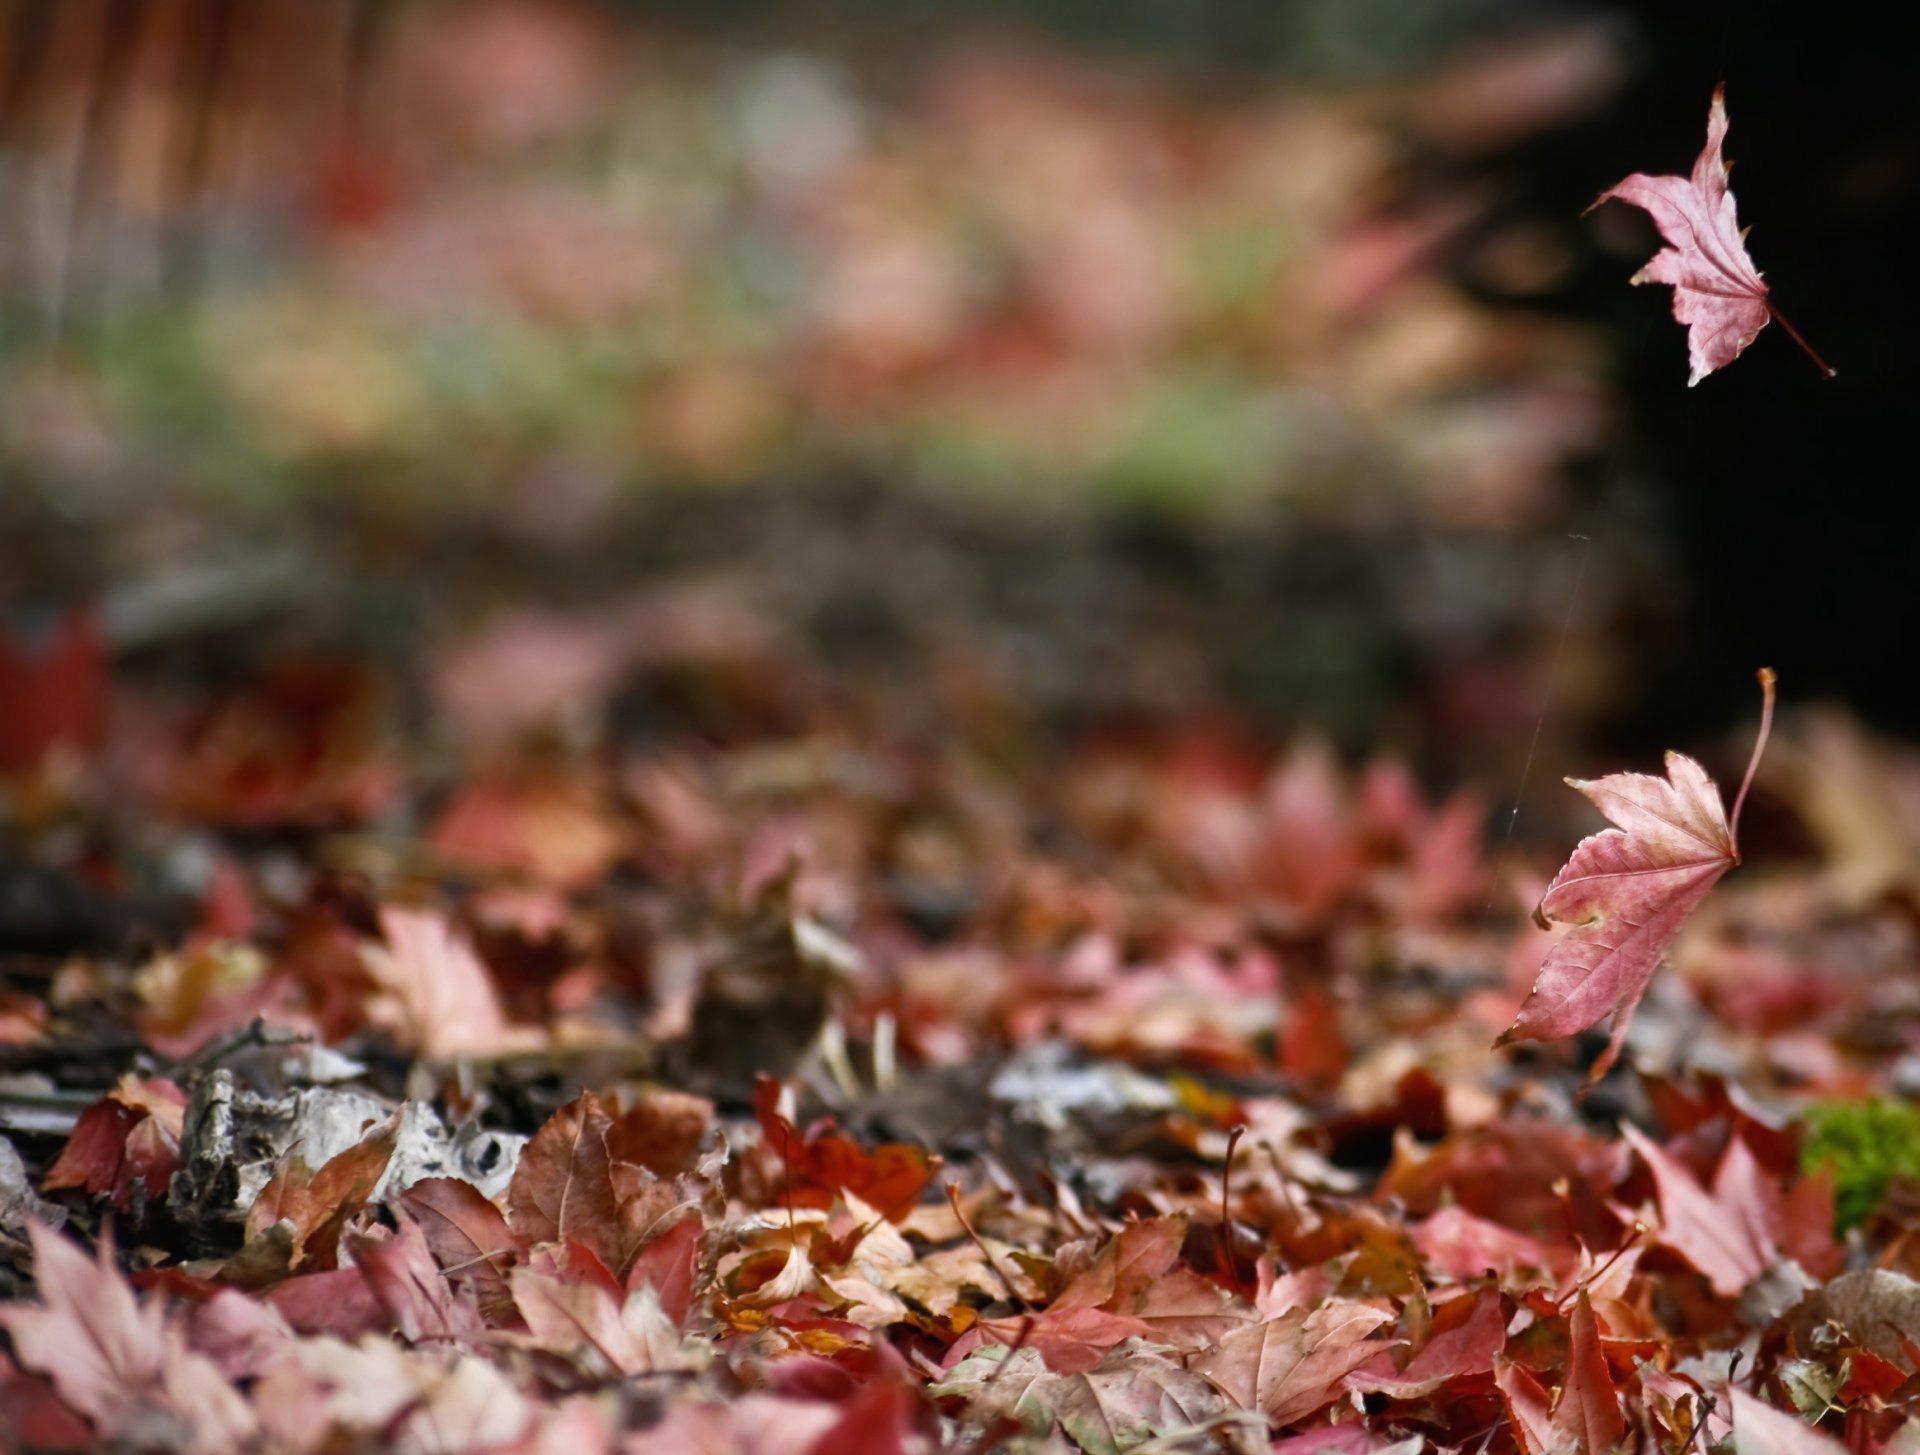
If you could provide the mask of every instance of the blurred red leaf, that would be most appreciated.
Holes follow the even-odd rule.
[[[764,1138],[785,1164],[788,1182],[782,1189],[798,1207],[830,1207],[837,1192],[848,1191],[895,1220],[909,1210],[934,1172],[934,1161],[923,1148],[897,1142],[866,1149],[826,1119],[816,1123],[803,1135],[779,1109],[781,1086],[775,1079],[762,1075],[756,1080],[755,1107]]]
[[[1454,1203],[1411,1227],[1410,1237],[1432,1271],[1461,1281],[1487,1274],[1510,1275],[1517,1269],[1534,1269],[1556,1277],[1570,1268],[1576,1259],[1572,1248],[1553,1245],[1477,1215]]]
[[[694,1306],[700,1243],[705,1230],[700,1218],[689,1216],[676,1221],[668,1230],[648,1243],[635,1259],[627,1274],[626,1285],[628,1293],[646,1285],[653,1289],[666,1315],[676,1324],[684,1324]]]
[[[1686,1166],[1631,1125],[1622,1125],[1622,1136],[1654,1172],[1662,1216],[1658,1241],[1677,1252],[1707,1277],[1718,1295],[1736,1298],[1751,1280],[1768,1270],[1780,1256],[1759,1197],[1759,1174],[1750,1152],[1737,1136],[1729,1142],[1711,1192],[1704,1188]],[[1774,1203],[1781,1202],[1776,1188],[1772,1191]]]
[[[379,912],[384,944],[367,944],[363,950],[366,969],[377,987],[365,1010],[371,1023],[392,1033],[402,1045],[431,1058],[498,1052],[519,1038],[508,1022],[493,982],[467,939],[438,911],[386,906]]]
[[[521,1152],[508,1192],[508,1218],[514,1232],[533,1243],[575,1241],[593,1249],[610,1268],[622,1262],[622,1237],[607,1134],[612,1121],[590,1091],[553,1113]]]
[[[1490,1291],[1454,1300],[1436,1312],[1436,1331],[1404,1369],[1388,1377],[1359,1372],[1348,1378],[1353,1387],[1364,1391],[1385,1393],[1397,1399],[1418,1398],[1464,1377],[1491,1375],[1506,1340],[1506,1312],[1499,1292]]]
[[[83,606],[64,612],[37,643],[0,631],[0,736],[0,777],[32,773],[59,746],[87,752],[98,746],[105,733],[108,675],[107,657],[94,608]]]
[[[1733,1446],[1744,1455],[1840,1455],[1849,1448],[1838,1439],[1814,1427],[1798,1416],[1776,1408],[1749,1392],[1736,1386],[1729,1386],[1716,1392],[1730,1403]]]
[[[166,1325],[159,1303],[141,1304],[113,1263],[111,1243],[103,1241],[96,1260],[41,1224],[28,1225],[35,1256],[35,1277],[40,1303],[0,1305],[0,1327],[5,1329],[23,1366],[45,1375],[68,1406],[91,1421],[102,1440],[144,1447],[155,1430],[174,1429],[179,1447],[215,1452],[238,1451],[255,1433],[255,1421],[247,1405],[210,1361],[189,1349]]]
[[[692,1170],[715,1113],[713,1103],[702,1097],[667,1089],[656,1089],[617,1116],[608,1130],[608,1146],[614,1159],[642,1167],[661,1177],[671,1177]]]

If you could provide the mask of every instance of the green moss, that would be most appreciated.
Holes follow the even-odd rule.
[[[1896,1176],[1920,1178],[1920,1109],[1905,1103],[1881,1100],[1866,1102],[1823,1102],[1809,1108],[1804,1119],[1808,1133],[1802,1149],[1802,1166],[1809,1171],[1830,1165],[1835,1179],[1837,1224],[1843,1229],[1863,1222],[1882,1202],[1889,1180]]]

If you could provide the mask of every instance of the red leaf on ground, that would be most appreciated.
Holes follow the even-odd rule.
[[[90,1426],[63,1402],[48,1380],[21,1370],[6,1356],[0,1353],[0,1428],[8,1431],[21,1448],[37,1451],[91,1451],[98,1443]]]
[[[935,1164],[923,1147],[891,1142],[868,1150],[824,1118],[802,1134],[779,1109],[780,1083],[764,1074],[756,1081],[755,1106],[764,1138],[786,1165],[789,1185],[782,1189],[798,1207],[830,1207],[838,1191],[846,1190],[892,1219],[909,1210],[932,1175]]]
[[[664,1233],[647,1244],[634,1261],[627,1274],[626,1288],[631,1293],[644,1285],[652,1287],[665,1313],[677,1325],[685,1323],[693,1306],[699,1247],[705,1228],[700,1218],[690,1216],[678,1220]]]
[[[1769,289],[1748,254],[1727,180],[1730,169],[1721,153],[1729,122],[1724,103],[1724,87],[1714,89],[1705,143],[1689,176],[1633,174],[1600,195],[1594,206],[1616,198],[1647,210],[1668,245],[1633,277],[1632,283],[1662,283],[1674,288],[1673,310],[1676,320],[1689,327],[1690,387],[1737,357],[1776,314],[1769,303]],[[1815,360],[1830,376],[1833,372],[1814,354]]]
[[[422,1231],[415,1223],[403,1220],[397,1235],[385,1238],[357,1237],[351,1241],[353,1256],[367,1283],[403,1337],[411,1341],[455,1341],[477,1343],[485,1330],[477,1309],[458,1297],[434,1260]]]
[[[1490,1273],[1505,1276],[1519,1269],[1533,1269],[1556,1277],[1571,1268],[1577,1258],[1571,1248],[1555,1246],[1475,1214],[1456,1204],[1444,1207],[1409,1229],[1409,1236],[1432,1272],[1463,1281]]]
[[[1516,1020],[1495,1044],[1570,1036],[1614,1014],[1610,1043],[1589,1074],[1596,1081],[1616,1060],[1638,1004],[1667,947],[1719,878],[1740,861],[1736,835],[1740,810],[1768,736],[1774,699],[1772,671],[1763,669],[1764,719],[1730,823],[1714,781],[1694,759],[1671,751],[1666,757],[1667,777],[1621,772],[1596,781],[1567,779],[1617,826],[1584,838],[1547,889],[1535,918],[1569,924],[1573,929],[1554,944]]]
[[[291,1277],[269,1289],[261,1298],[296,1331],[305,1334],[325,1333],[351,1340],[363,1334],[389,1329],[389,1316],[357,1268],[343,1268]]]
[[[1557,1445],[1572,1447],[1580,1455],[1607,1455],[1621,1442],[1626,1428],[1619,1401],[1601,1346],[1598,1323],[1585,1291],[1580,1292],[1570,1318],[1570,1339],[1566,1382],[1553,1412],[1552,1423]]]
[[[1758,1170],[1743,1142],[1737,1136],[1729,1143],[1711,1193],[1702,1187],[1687,1167],[1631,1125],[1622,1125],[1623,1137],[1652,1169],[1658,1191],[1661,1215],[1660,1242],[1683,1256],[1708,1279],[1717,1295],[1736,1298],[1750,1281],[1771,1267],[1780,1256],[1759,1202],[1750,1201],[1758,1191]]]
[[[1525,1368],[1500,1358],[1495,1365],[1495,1382],[1517,1441],[1525,1455],[1546,1455],[1560,1444],[1552,1421],[1550,1396],[1547,1391]]]
[[[1132,1330],[1181,1347],[1194,1348],[1215,1344],[1223,1335],[1255,1319],[1252,1310],[1244,1304],[1236,1306],[1226,1291],[1190,1269],[1176,1268],[1189,1227],[1185,1216],[1170,1216],[1127,1225],[1101,1251],[1092,1264],[1075,1277],[1047,1309],[1050,1316],[1095,1307],[1139,1322],[1144,1328]]]
[[[1048,1370],[1057,1374],[1083,1373],[1096,1367],[1114,1347],[1131,1338],[1151,1337],[1153,1329],[1141,1319],[1099,1308],[1082,1308],[1066,1310],[1049,1309],[1037,1315],[979,1321],[949,1352],[949,1362],[995,1344],[1020,1345],[1039,1354]]]
[[[1501,1296],[1492,1290],[1473,1298],[1463,1297],[1443,1306],[1437,1318],[1447,1320],[1447,1327],[1434,1334],[1399,1374],[1385,1377],[1357,1374],[1349,1381],[1358,1389],[1382,1392],[1401,1399],[1418,1398],[1463,1377],[1490,1375],[1506,1341],[1506,1316]],[[1465,1309],[1464,1315],[1454,1312],[1457,1306]]]
[[[523,1240],[513,1232],[499,1208],[470,1183],[458,1178],[426,1178],[412,1184],[397,1199],[398,1205],[414,1219],[441,1269],[451,1278],[472,1284],[483,1312],[497,1310],[512,1303],[506,1276],[526,1249]]]
[[[43,1192],[80,1187],[93,1194],[111,1193],[113,1204],[123,1209],[130,1206],[133,1184],[144,1182],[149,1198],[163,1198],[177,1165],[186,1096],[172,1081],[129,1074],[121,1079],[115,1090],[81,1114],[67,1143],[42,1182]]]
[[[1377,1308],[1351,1301],[1333,1301],[1311,1312],[1299,1310],[1230,1335],[1214,1350],[1194,1361],[1193,1368],[1208,1376],[1243,1407],[1260,1409],[1282,1427],[1299,1421],[1340,1396],[1343,1378],[1379,1353],[1400,1342],[1374,1340],[1370,1336],[1393,1316]]]
[[[616,1160],[640,1166],[662,1177],[671,1177],[693,1169],[714,1115],[714,1104],[705,1098],[682,1092],[663,1089],[654,1091],[615,1118],[608,1132],[609,1151]]]
[[[1847,1448],[1840,1440],[1808,1424],[1806,1420],[1775,1407],[1743,1389],[1730,1387],[1718,1393],[1730,1397],[1733,1445],[1743,1455],[1842,1455]]]
[[[588,1092],[555,1112],[524,1147],[508,1190],[508,1217],[514,1232],[533,1243],[576,1241],[593,1250],[610,1268],[620,1265],[622,1256],[619,1204],[614,1185],[607,1134],[612,1122],[596,1096]]]
[[[87,750],[97,746],[104,733],[106,717],[107,658],[94,610],[85,606],[63,614],[42,640],[30,643],[0,632],[0,702],[7,704],[0,716],[0,777],[32,773],[59,746]]]

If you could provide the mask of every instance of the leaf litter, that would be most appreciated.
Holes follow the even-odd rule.
[[[593,814],[602,868],[569,853],[482,859],[344,824],[295,832],[304,860],[266,840],[229,837],[198,912],[210,927],[148,957],[78,949],[64,962],[48,1019],[7,1042],[0,1172],[0,1408],[22,1446],[316,1451],[358,1441],[422,1450],[701,1448],[1098,1451],[1471,1449],[1596,1452],[1636,1438],[1676,1455],[1701,1431],[1758,1448],[1896,1450],[1909,1438],[1915,1209],[1896,1183],[1847,1241],[1835,1235],[1833,1169],[1800,1165],[1798,1107],[1886,1087],[1920,1034],[1920,1002],[1893,997],[1878,1035],[1861,1034],[1869,991],[1829,947],[1879,936],[1880,964],[1913,966],[1897,880],[1868,904],[1846,882],[1765,877],[1714,901],[1706,893],[1741,856],[1736,824],[1696,759],[1577,785],[1618,825],[1584,841],[1540,900],[1553,934],[1479,913],[1494,875],[1467,798],[1436,805],[1391,761],[1353,772],[1312,742],[1273,752],[1240,792],[1150,743],[1018,760],[888,734],[797,736],[779,711],[733,744],[617,747],[517,813]],[[1793,763],[1767,811],[1834,821],[1802,765],[1835,736],[1820,716],[1787,724]],[[1798,982],[1831,981],[1797,1021],[1758,1012],[1744,977],[1758,943]],[[62,1078],[98,1065],[101,1012],[134,1027],[122,1070],[78,1099],[52,1096]],[[154,965],[197,952],[224,957],[190,1006]],[[1613,1009],[1615,1030],[1589,1090],[1574,1037]],[[487,745],[488,772],[526,775],[551,744]],[[952,886],[953,908],[929,919],[928,876]],[[277,787],[274,811],[302,818],[306,799]],[[1542,1044],[1488,1049],[1503,1024]]]

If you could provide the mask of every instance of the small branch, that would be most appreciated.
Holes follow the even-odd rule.
[[[1777,322],[1809,357],[1827,378],[1837,377],[1837,370],[1830,366],[1788,319],[1783,313],[1769,303],[1768,307],[1770,317]]]
[[[1232,1161],[1237,1144],[1246,1131],[1245,1124],[1236,1124],[1229,1130],[1226,1154],[1222,1172],[1220,1242],[1222,1256],[1236,1293],[1243,1298],[1247,1296],[1234,1247],[1233,1225],[1230,1207],[1230,1180]]]
[[[1774,714],[1776,675],[1771,667],[1763,667],[1757,674],[1763,693],[1763,711],[1761,724],[1752,755],[1733,807],[1729,828],[1729,835],[1734,847],[1734,860],[1737,865],[1740,861],[1738,831],[1743,808],[1760,760],[1769,738]]]
[[[945,1189],[951,1206],[961,1226],[980,1252],[988,1265],[1005,1287],[1010,1299],[1021,1308],[1027,1307],[1026,1301],[1019,1292],[1012,1278],[1000,1264],[965,1214],[960,1201],[960,1187],[958,1183],[948,1182]]]

